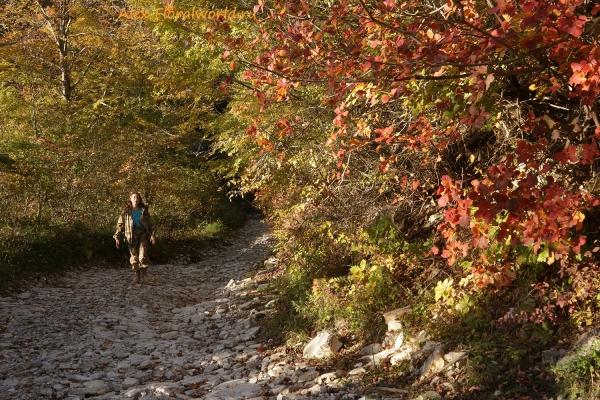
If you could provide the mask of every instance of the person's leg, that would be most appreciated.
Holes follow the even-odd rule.
[[[139,253],[138,251],[140,267],[142,281],[148,283],[147,269],[149,265],[149,260],[148,253],[150,246],[150,244],[145,234],[144,237],[140,238]]]
[[[131,243],[129,243],[130,258],[130,262],[132,266],[132,269],[136,275],[134,282],[136,284],[140,284],[140,279],[141,275],[140,268],[140,242],[139,238],[134,235],[132,239]]]

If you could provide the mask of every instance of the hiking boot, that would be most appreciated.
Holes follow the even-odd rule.
[[[134,271],[136,275],[136,277],[133,283],[136,284],[140,284],[140,280],[141,274],[140,270],[136,270],[138,271]]]
[[[145,283],[149,283],[149,281],[147,273],[147,268],[142,268],[141,270],[141,274],[142,282]]]

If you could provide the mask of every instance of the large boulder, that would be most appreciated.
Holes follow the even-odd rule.
[[[303,352],[303,357],[307,359],[316,358],[320,358],[329,357],[337,353],[342,346],[342,344],[335,335],[333,335],[326,331],[322,331],[314,338],[311,341],[305,348]]]

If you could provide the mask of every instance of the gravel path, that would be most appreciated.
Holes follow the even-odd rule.
[[[232,246],[208,251],[200,262],[186,265],[156,265],[149,268],[150,284],[132,284],[134,274],[128,269],[92,268],[84,272],[70,272],[54,284],[33,286],[17,296],[0,298],[0,399],[165,398],[248,399],[359,398],[339,385],[340,377],[335,371],[319,371],[311,365],[287,361],[284,354],[267,354],[255,339],[259,329],[255,321],[275,307],[275,297],[263,294],[267,275],[264,269],[251,279],[248,273],[262,267],[271,244],[266,225],[256,217],[232,238]]]

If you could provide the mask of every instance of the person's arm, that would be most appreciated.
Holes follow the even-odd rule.
[[[149,239],[152,245],[156,245],[155,234],[155,228],[153,224],[152,225],[152,220],[148,208],[144,209],[147,219],[148,223],[149,235]]]
[[[124,230],[124,226],[125,220],[124,222],[123,214],[121,214],[117,223],[116,231],[113,237],[115,239],[116,243],[116,248],[119,249],[120,247],[120,238],[123,234]]]

